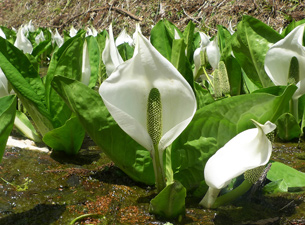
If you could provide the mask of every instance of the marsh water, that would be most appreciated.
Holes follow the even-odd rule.
[[[82,149],[77,156],[71,157],[58,152],[48,153],[20,149],[12,147],[7,149],[0,165],[0,225],[19,225],[72,224],[164,224],[168,222],[175,224],[305,224],[305,193],[301,191],[290,193],[263,195],[258,193],[254,196],[246,196],[229,205],[220,207],[216,210],[203,209],[198,206],[200,199],[188,196],[186,200],[186,215],[174,221],[168,221],[149,214],[149,202],[157,194],[153,186],[149,186],[134,182],[110,161],[105,155],[88,137]],[[305,173],[305,152],[304,147],[298,148],[297,143],[275,143],[272,159],[284,163]]]

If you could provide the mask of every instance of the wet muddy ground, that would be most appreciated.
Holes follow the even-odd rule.
[[[87,146],[75,157],[65,156],[59,153],[50,154],[14,148],[7,149],[0,166],[0,225],[61,224],[162,224],[169,222],[176,224],[305,224],[305,192],[300,192],[269,195],[256,194],[255,196],[245,197],[227,206],[220,207],[216,210],[209,210],[203,209],[198,206],[199,199],[188,197],[186,201],[186,215],[178,221],[167,221],[149,214],[149,202],[156,194],[154,187],[134,182],[112,163],[95,144],[88,140]],[[297,148],[297,144],[288,144],[276,143],[274,146],[273,159],[287,164],[305,173],[305,151]]]

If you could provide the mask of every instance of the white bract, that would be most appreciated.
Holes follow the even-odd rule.
[[[160,160],[162,168],[162,162],[163,150],[172,143],[191,121],[196,110],[196,99],[192,89],[185,79],[171,63],[159,53],[141,33],[138,33],[134,57],[120,65],[100,86],[99,92],[110,113],[121,128],[131,137],[145,148],[150,151],[153,161],[156,152],[160,159],[155,160]],[[161,102],[160,112],[162,115],[162,124],[159,131],[161,133],[159,142],[155,144],[149,132],[148,99],[150,94],[153,89],[158,90],[160,94],[159,103]],[[155,169],[155,177],[157,175]]]
[[[209,188],[208,192],[200,204],[206,207],[211,207],[216,199],[220,190],[229,184],[233,178],[235,178],[247,171],[267,164],[270,158],[272,151],[272,144],[265,135],[276,129],[276,125],[268,121],[263,125],[253,120],[252,120],[256,127],[256,128],[249,129],[242,132],[237,135],[228,142],[213,155],[207,162],[205,166],[204,173],[205,181]]]
[[[116,68],[117,67],[124,62],[120,54],[119,53],[114,40],[112,28],[112,24],[110,24],[109,29],[109,37],[106,38],[105,48],[104,49],[102,55],[102,59],[104,64],[106,68],[106,72],[109,77]]]
[[[89,58],[89,54],[88,47],[86,39],[83,45],[82,63],[82,77],[81,82],[88,86],[90,81],[91,74],[91,70]]]
[[[130,35],[128,35],[125,28],[120,32],[120,33],[115,41],[115,45],[118,46],[124,43],[128,43],[131,47],[134,43],[134,42]]]
[[[273,45],[271,47],[268,51],[265,58],[265,70],[269,77],[275,85],[287,85],[288,82],[290,82],[289,71],[292,58],[295,57],[298,62],[298,76],[294,80],[298,89],[294,94],[293,98],[297,99],[298,98],[305,93],[305,48],[302,44],[304,29],[304,24],[299,26],[294,29],[284,38]]]
[[[8,81],[6,77],[1,68],[0,69],[0,97],[4,97],[5,96],[10,95],[11,91],[9,90],[9,86]]]
[[[70,29],[69,34],[70,37],[72,37],[76,36],[77,32],[78,32],[74,27],[73,25]]]
[[[35,38],[35,41],[37,45],[41,42],[46,40],[45,39],[43,32],[42,30]]]
[[[59,33],[57,29],[56,28],[54,36],[53,37],[53,38],[59,48],[60,47],[63,45],[64,41],[64,40]]]
[[[0,29],[0,37],[1,37],[5,39],[6,39],[6,36],[1,28]]]
[[[208,61],[213,68],[214,69],[218,68],[218,64],[220,60],[220,50],[218,46],[217,39],[216,37],[213,41],[210,41],[210,37],[205,34],[201,32],[199,32],[201,40],[201,42],[200,47],[195,50],[193,56],[195,67],[194,73],[194,77],[198,77],[198,72],[203,65],[205,67],[206,60],[208,60]]]
[[[23,31],[23,27],[19,28],[16,39],[14,45],[16,47],[23,51],[24,53],[28,53],[31,54],[33,50],[33,47],[31,43],[26,37]]]
[[[86,36],[92,36],[96,37],[98,34],[97,30],[93,27],[92,28],[92,29],[88,27],[87,29]]]

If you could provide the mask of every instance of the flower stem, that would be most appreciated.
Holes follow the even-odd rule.
[[[159,152],[158,145],[155,145],[154,148],[154,152],[152,156],[153,165],[155,177],[155,185],[157,189],[158,193],[164,189],[166,187],[165,178],[163,167],[163,157],[159,154],[163,152]]]
[[[231,202],[235,200],[239,197],[244,194],[251,188],[253,184],[247,180],[244,180],[238,187],[227,193],[223,195],[216,199],[216,200],[212,206],[212,208],[216,208],[227,203]]]
[[[214,204],[214,203],[216,200],[221,189],[220,189],[209,187],[209,188],[203,199],[200,201],[199,205],[200,205],[206,208],[211,208]]]

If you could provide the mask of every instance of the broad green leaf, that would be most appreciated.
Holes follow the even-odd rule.
[[[100,96],[97,92],[89,88],[80,82],[56,75],[52,82],[53,87],[60,95],[73,111],[86,131],[92,139],[105,153],[115,164],[134,180],[148,184],[154,184],[154,175],[151,157],[150,158],[150,153],[141,146],[130,137],[118,126],[109,113]]]
[[[61,98],[58,95],[53,89],[52,91],[51,82],[55,75],[59,75],[73,79],[80,80],[82,75],[82,55],[84,40],[84,38],[78,35],[65,42],[54,54],[51,60],[49,68],[47,73],[45,87],[46,85],[46,92],[47,102],[49,109],[54,121],[54,128],[61,127],[71,115],[71,111]]]
[[[176,181],[175,182],[165,187],[156,197],[151,200],[149,209],[150,213],[160,216],[164,218],[169,219],[177,218],[179,215],[183,215],[185,212],[185,204],[186,190],[180,182]]]
[[[134,51],[134,50],[128,43],[124,43],[122,44],[117,47],[120,54],[123,60],[125,61],[131,58],[132,58]]]
[[[287,184],[288,188],[301,187],[305,187],[305,173],[303,173],[297,170],[282,163],[278,162],[273,162],[271,167],[267,174],[267,179],[268,179],[273,182],[276,181],[282,180]]]
[[[194,48],[193,44],[194,34],[195,25],[190,19],[190,21],[186,27],[183,33],[183,36],[186,47],[186,57],[191,64],[193,61]]]
[[[108,32],[107,34],[106,30],[104,30],[96,36],[96,40],[98,44],[100,53],[100,59],[98,73],[98,77],[103,78],[101,79],[106,79],[107,77],[105,66],[102,60],[102,53],[105,47],[106,37],[108,36]]]
[[[297,87],[295,86],[288,86],[283,93],[279,96],[264,93],[260,93],[236,96],[220,100],[205,106],[198,110],[190,124],[176,140],[172,143],[172,161],[175,180],[178,180],[188,189],[196,188],[203,179],[203,173],[205,164],[209,157],[214,154],[216,150],[223,146],[227,142],[236,135],[241,132],[254,126],[250,120],[253,119],[262,123],[269,121],[274,122],[287,109],[287,105]]]
[[[11,132],[12,128],[13,128],[15,115],[16,110],[17,100],[15,96],[11,95],[0,98],[0,148],[0,162],[2,158],[4,153],[8,137]]]
[[[197,110],[205,106],[206,105],[213,103],[215,101],[214,99],[208,90],[203,88],[201,85],[196,82],[194,82],[194,91],[196,96],[197,106]]]
[[[38,57],[45,52],[50,51],[50,50],[52,47],[52,42],[49,40],[45,40],[45,41],[38,43],[40,44],[35,47],[34,48],[32,54],[36,59]]]
[[[161,20],[152,28],[151,33],[150,40],[152,44],[167,60],[171,61],[172,45],[172,44],[174,37],[169,29],[168,29],[163,20]]]
[[[263,191],[265,193],[269,194],[281,192],[288,192],[288,187],[286,183],[283,179],[279,179],[281,180],[278,180],[271,182],[264,186]]]
[[[10,43],[14,44],[16,37],[16,32],[11,29],[8,28],[4,26],[0,26],[1,29],[4,33],[6,37],[6,41],[7,39]]]
[[[81,147],[85,134],[85,132],[83,128],[77,118],[72,116],[70,119],[68,119],[64,125],[60,127],[54,129],[50,131],[44,135],[43,140],[48,146],[57,151],[63,151],[68,154],[71,155],[77,154]]]
[[[91,74],[89,83],[88,87],[91,88],[95,87],[95,86],[97,82],[99,73],[100,61],[101,56],[100,54],[98,42],[97,42],[95,37],[91,36],[88,36],[86,39],[88,44],[89,58],[90,62]]]
[[[190,85],[192,88],[193,86],[194,81],[193,78],[193,73],[191,67],[191,65],[186,57],[185,52],[186,46],[184,43],[183,39],[177,39],[173,41],[172,51],[171,62],[179,72],[180,72]]]
[[[46,106],[45,95],[45,89],[43,84],[39,75],[25,54],[4,39],[0,37],[0,66],[12,86],[12,87],[24,106],[28,111],[30,115],[35,123],[39,131],[42,135],[44,134],[53,128],[53,122],[49,112]]]
[[[295,138],[299,138],[299,137],[301,133],[301,129],[296,119],[292,114],[288,113],[284,113],[284,114],[280,116],[276,122],[277,128],[277,135],[281,140],[285,141],[289,141]]]
[[[267,52],[271,45],[282,39],[282,36],[261,21],[256,19],[249,16],[243,16],[242,21],[238,24],[237,31],[233,34],[232,47],[235,57],[247,75],[254,84],[259,87],[267,87],[273,85],[270,79],[266,73],[264,69],[264,62],[265,56]]]
[[[284,36],[287,36],[293,29],[302,24],[305,23],[305,19],[304,19],[297,21],[296,21],[293,19],[291,23],[287,26],[286,26],[285,30],[284,28],[281,34]]]

